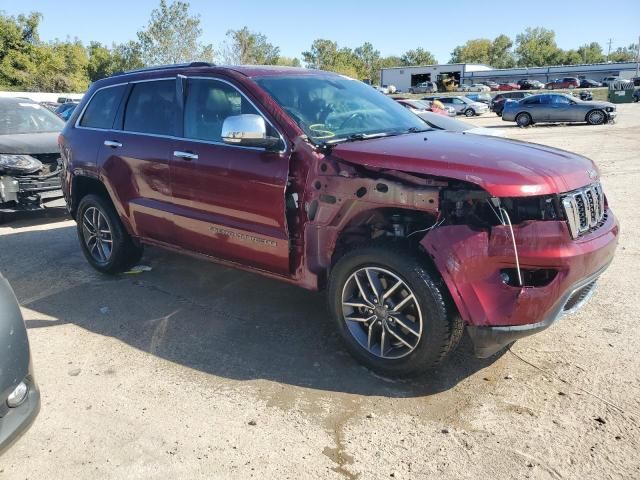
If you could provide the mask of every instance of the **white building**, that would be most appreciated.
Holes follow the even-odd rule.
[[[403,67],[384,68],[381,72],[380,85],[393,85],[400,90],[405,91],[412,86],[425,81],[437,82],[446,76],[455,78],[457,83],[469,84],[482,82],[491,80],[500,83],[517,81],[523,78],[540,81],[544,83],[566,76],[578,77],[582,76],[598,81],[608,76],[617,76],[628,79],[636,75],[638,65],[635,61],[625,63],[612,63],[535,67],[526,68],[494,69],[489,66],[481,64],[449,64]]]

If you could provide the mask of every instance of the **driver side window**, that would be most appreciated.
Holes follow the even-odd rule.
[[[224,120],[228,117],[243,114],[260,114],[250,102],[234,87],[224,82],[212,79],[189,79],[187,86],[187,95],[184,112],[184,138],[218,142],[222,142],[221,133]]]

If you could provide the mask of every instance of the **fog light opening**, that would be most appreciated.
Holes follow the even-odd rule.
[[[28,395],[28,386],[23,380],[10,394],[7,399],[7,405],[11,408],[15,408],[21,405],[26,399]]]
[[[558,271],[554,269],[521,269],[522,281],[522,286],[527,287],[543,287],[549,285],[554,280],[557,275]],[[516,287],[520,287],[518,276],[518,271],[514,268],[506,268],[500,270],[500,278],[503,283],[510,286]]]

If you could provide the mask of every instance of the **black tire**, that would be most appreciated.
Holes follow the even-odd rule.
[[[588,124],[593,125],[600,125],[605,123],[607,119],[606,113],[602,110],[596,109],[589,112],[586,116],[586,120]]]
[[[470,108],[464,112],[466,117],[472,117],[476,115],[476,113],[474,109]]]
[[[93,268],[103,273],[110,274],[116,274],[127,270],[139,261],[143,253],[143,247],[136,244],[126,231],[111,201],[101,196],[91,194],[82,198],[77,210],[76,220],[78,237],[84,256]],[[96,244],[87,241],[85,233],[87,232],[84,222],[85,215],[88,211],[93,213],[96,209],[103,217],[102,226],[106,222],[110,232],[111,248],[109,255],[102,261],[96,257],[95,253],[98,249],[89,247]]]
[[[520,112],[515,118],[515,120],[518,126],[522,128],[525,128],[529,126],[533,123],[530,114],[529,114],[525,112]]]
[[[384,375],[398,377],[413,376],[422,374],[442,362],[458,344],[463,332],[464,325],[451,301],[447,290],[438,273],[424,263],[418,254],[412,254],[393,245],[374,245],[349,252],[339,259],[332,269],[329,281],[328,295],[329,307],[336,326],[347,348],[354,357],[369,368]],[[344,318],[343,305],[343,294],[345,286],[354,273],[365,267],[382,268],[393,274],[407,285],[413,293],[416,300],[415,307],[420,309],[422,328],[420,337],[412,350],[400,358],[384,358],[371,352],[366,346],[358,342]],[[362,324],[363,331],[371,329]]]

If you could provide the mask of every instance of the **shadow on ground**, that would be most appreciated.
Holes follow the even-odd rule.
[[[447,390],[462,380],[496,360],[475,360],[467,342],[442,366],[428,377],[410,381],[394,381],[382,378],[363,368],[346,353],[329,319],[323,294],[311,292],[286,284],[188,257],[149,248],[141,262],[152,267],[152,271],[137,275],[103,276],[92,270],[83,258],[77,243],[74,225],[44,231],[13,232],[0,237],[1,248],[14,253],[3,270],[26,307],[43,315],[43,320],[31,319],[26,322],[29,329],[50,328],[69,323],[99,334],[115,338],[143,351],[178,364],[221,377],[238,380],[263,379],[321,390],[395,397],[423,396]],[[17,266],[23,257],[35,253],[34,268],[26,272]],[[47,277],[65,279],[58,285],[47,285]]]

